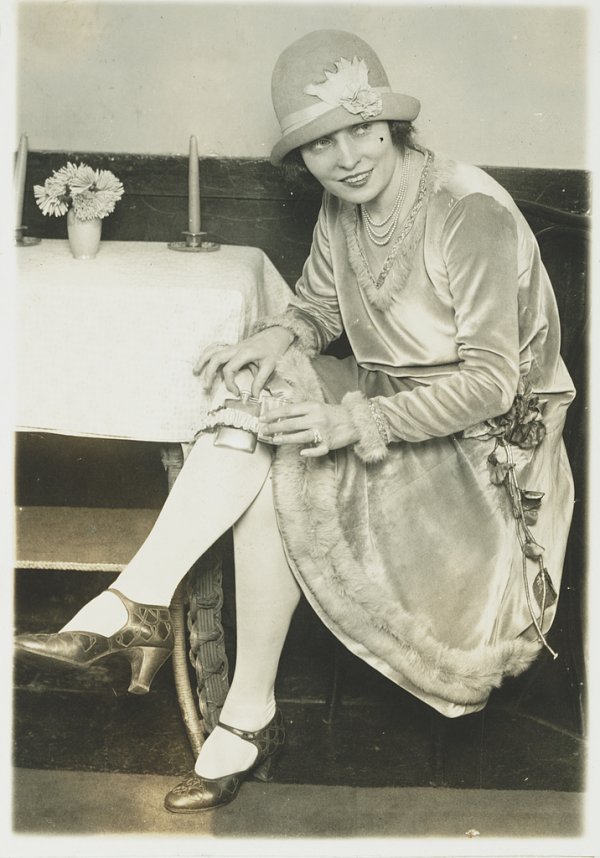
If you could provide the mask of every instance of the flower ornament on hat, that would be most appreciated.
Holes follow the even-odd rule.
[[[331,106],[341,106],[353,114],[359,114],[364,121],[377,116],[382,112],[382,103],[381,94],[368,84],[368,69],[365,61],[355,56],[351,63],[344,57],[335,63],[336,69],[335,74],[325,70],[326,81],[322,83],[309,85],[303,89],[305,93],[316,96]]]
[[[349,126],[372,120],[399,120],[412,121],[419,114],[420,104],[416,98],[393,92],[384,69],[377,55],[369,45],[354,34],[338,30],[318,30],[301,37],[284,50],[276,62],[272,77],[272,97],[274,109],[280,125],[282,136],[272,149],[271,158],[273,164],[279,164],[290,151]]]

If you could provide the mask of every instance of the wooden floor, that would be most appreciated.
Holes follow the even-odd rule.
[[[341,702],[332,725],[325,723],[334,643],[305,603],[300,604],[282,659],[276,693],[288,722],[288,744],[276,775],[278,782],[328,785],[425,787],[431,784],[456,788],[579,791],[583,788],[587,745],[575,727],[564,664],[544,660],[530,673],[497,692],[484,712],[454,720],[444,719],[350,655],[342,655]],[[169,664],[162,668],[149,695],[138,697],[127,694],[127,664],[115,662],[83,672],[45,672],[18,664],[15,673],[14,722],[14,764],[23,768],[177,775],[192,767],[193,759],[179,713]],[[16,574],[16,630],[40,631],[58,629],[82,604],[112,581],[113,574],[25,570]]]
[[[233,840],[238,848],[243,847],[243,838],[320,838],[326,841],[344,839],[343,854],[354,855],[352,840],[370,838],[384,845],[395,838],[395,855],[399,854],[398,840],[445,838],[472,854],[472,838],[482,847],[497,838],[526,840],[531,851],[531,838],[553,839],[553,854],[565,855],[565,842],[585,834],[584,797],[576,793],[461,790],[389,787],[385,788],[245,783],[234,803],[215,811],[201,814],[176,815],[163,810],[163,797],[173,785],[173,779],[165,776],[56,772],[22,769],[14,771],[14,831],[25,834],[52,835],[161,834],[202,837],[201,854],[206,855],[210,848],[205,839]],[[279,850],[278,858],[287,852]],[[159,854],[167,855],[167,847]]]

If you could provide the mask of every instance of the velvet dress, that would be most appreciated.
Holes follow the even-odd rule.
[[[286,554],[304,595],[325,624],[354,654],[448,717],[478,711],[505,676],[521,673],[539,654],[555,614],[573,502],[573,482],[562,438],[563,423],[575,389],[560,356],[560,329],[554,293],[529,226],[506,191],[481,169],[440,158],[426,151],[419,192],[379,277],[373,275],[357,236],[357,207],[325,193],[310,254],[285,315],[264,320],[259,328],[281,323],[294,332],[295,342],[279,364],[278,380],[291,398],[347,403],[361,436],[356,444],[319,458],[301,458],[296,446],[277,447],[273,469],[276,511]],[[343,360],[319,354],[345,330],[354,354]]]

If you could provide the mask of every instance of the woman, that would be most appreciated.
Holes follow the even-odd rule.
[[[204,744],[193,773],[166,796],[165,807],[174,812],[205,810],[232,801],[248,774],[264,779],[283,742],[284,724],[273,693],[280,652],[301,591],[325,623],[350,650],[398,684],[449,717],[478,711],[505,676],[521,673],[546,644],[544,635],[553,620],[573,499],[571,475],[561,437],[565,413],[575,391],[559,355],[559,323],[553,294],[532,233],[509,195],[482,170],[446,160],[413,143],[412,124],[420,109],[417,99],[392,92],[378,57],[366,43],[350,33],[328,30],[310,33],[292,44],[276,62],[271,93],[283,135],[272,151],[272,163],[303,165],[325,188],[311,250],[291,304],[281,318],[263,320],[255,334],[239,345],[209,348],[196,366],[210,391],[222,377],[215,403],[150,536],[111,589],[90,602],[57,634],[20,636],[18,651],[45,663],[58,661],[83,666],[118,653],[131,660],[133,692],[145,692],[173,646],[168,606],[179,580],[220,534],[233,525],[236,569],[237,653],[235,674],[219,723]],[[260,420],[261,442],[252,453],[230,449],[222,427],[215,445],[211,431],[220,426],[259,428],[248,412],[248,396],[220,407],[225,397],[245,392],[280,405]],[[353,355],[341,361],[320,354],[345,330]],[[197,486],[218,487],[207,504]]]

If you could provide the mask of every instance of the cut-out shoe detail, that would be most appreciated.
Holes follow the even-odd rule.
[[[243,782],[250,775],[256,779],[266,783],[272,780],[272,768],[283,747],[285,740],[285,726],[282,712],[278,709],[273,718],[263,729],[253,732],[240,730],[219,721],[218,726],[253,744],[257,749],[258,753],[255,761],[248,769],[218,778],[212,779],[204,778],[192,772],[166,795],[164,803],[167,810],[174,813],[190,813],[210,810],[228,804],[236,798]]]
[[[121,655],[129,661],[131,668],[131,680],[128,691],[135,694],[147,693],[157,672],[173,652],[173,631],[168,607],[147,605],[134,602],[115,589],[109,588],[122,602],[128,613],[127,621],[119,630],[109,637],[88,631],[69,631],[47,634],[22,634],[15,638],[15,654],[20,658],[45,667],[50,663],[78,668],[85,668],[111,656]]]

